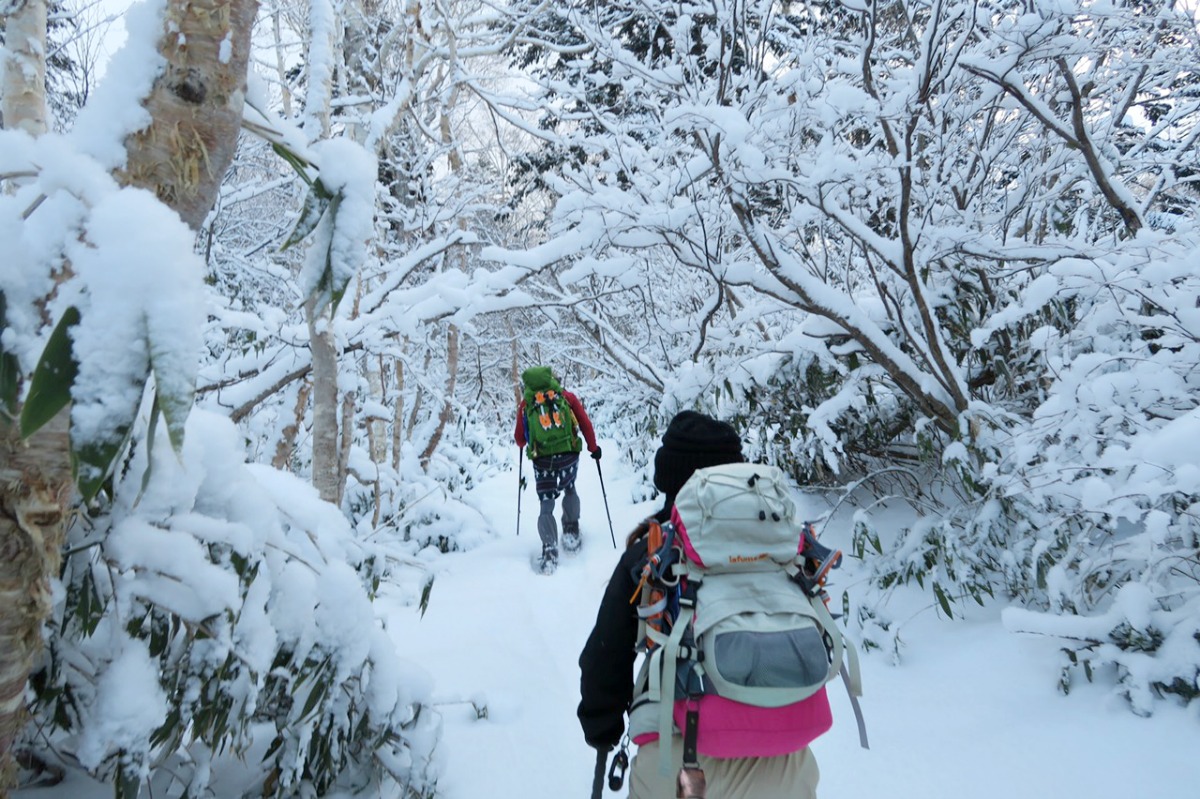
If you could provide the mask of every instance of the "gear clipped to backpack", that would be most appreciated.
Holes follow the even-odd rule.
[[[582,443],[577,432],[577,422],[559,381],[554,378],[549,367],[539,366],[526,369],[522,374],[524,391],[526,436],[529,458],[536,458],[582,450]]]
[[[680,491],[668,523],[651,525],[647,558],[641,567],[639,588],[630,602],[639,602],[639,648],[646,653],[630,710],[630,732],[635,744],[669,736],[677,729],[685,739],[679,791],[692,791],[703,782],[696,755],[718,758],[771,757],[801,750],[833,725],[825,684],[841,673],[851,697],[863,747],[868,743],[857,699],[861,692],[856,649],[845,639],[827,606],[826,577],[841,561],[841,552],[820,545],[810,524],[799,521],[783,473],[775,467],[738,462],[697,470]],[[670,772],[670,746],[661,746],[663,772]]]

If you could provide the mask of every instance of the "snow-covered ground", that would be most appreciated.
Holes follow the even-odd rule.
[[[863,654],[864,705],[872,749],[861,750],[849,704],[839,683],[830,686],[836,726],[813,745],[822,771],[820,797],[830,799],[1190,799],[1200,796],[1200,707],[1185,709],[1162,702],[1152,719],[1133,716],[1108,684],[1080,684],[1066,697],[1055,689],[1058,641],[1009,633],[999,623],[1000,606],[977,610],[968,619],[949,622],[917,604],[902,625],[903,659],[899,666],[878,651]],[[472,551],[429,557],[437,573],[426,614],[395,597],[412,598],[412,588],[382,595],[386,625],[404,653],[431,673],[444,726],[441,748],[441,795],[447,799],[524,799],[589,795],[595,760],[574,719],[579,690],[576,659],[593,622],[596,607],[616,559],[595,465],[584,459],[578,484],[583,503],[584,548],[578,555],[565,557],[556,574],[547,578],[532,572],[529,561],[539,548],[534,523],[537,505],[531,487],[523,498],[520,536],[516,535],[517,474],[509,472],[481,481],[471,500],[495,526],[495,537]],[[617,462],[603,461],[616,541],[656,505],[627,503],[633,485]],[[55,788],[17,792],[19,799],[91,799],[111,795],[111,789],[71,781]],[[849,538],[832,525],[822,539],[828,546],[847,547]],[[833,577],[844,583],[852,578],[852,563]]]

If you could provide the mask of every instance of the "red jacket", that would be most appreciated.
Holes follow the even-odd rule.
[[[570,391],[563,390],[563,394],[574,415],[579,428],[583,435],[589,452],[596,452],[597,446],[592,425],[580,400]],[[518,405],[514,439],[517,445],[523,448],[527,442],[525,426],[525,403],[523,398]]]

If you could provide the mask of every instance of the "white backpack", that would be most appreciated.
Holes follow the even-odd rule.
[[[714,757],[775,756],[797,751],[830,728],[833,720],[823,686],[841,672],[851,696],[863,746],[868,745],[857,698],[862,694],[856,650],[844,637],[826,606],[824,574],[840,555],[818,545],[809,525],[799,520],[783,472],[772,466],[738,463],[697,470],[679,492],[670,522],[662,526],[661,544],[653,536],[640,594],[641,646],[648,653],[640,671],[631,712],[631,735],[637,743],[656,737],[665,740],[676,728],[685,736],[685,771],[696,753]],[[656,723],[650,729],[644,714],[634,715],[648,703],[657,703]],[[662,746],[664,772],[669,772],[670,746]]]

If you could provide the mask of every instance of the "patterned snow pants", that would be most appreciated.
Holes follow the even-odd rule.
[[[579,454],[573,452],[537,458],[533,460],[536,492],[540,503],[540,511],[537,523],[538,532],[544,548],[557,548],[558,534],[556,521],[553,514],[556,499],[562,494],[562,514],[563,532],[577,535],[579,531],[580,499],[574,487],[578,470]]]

